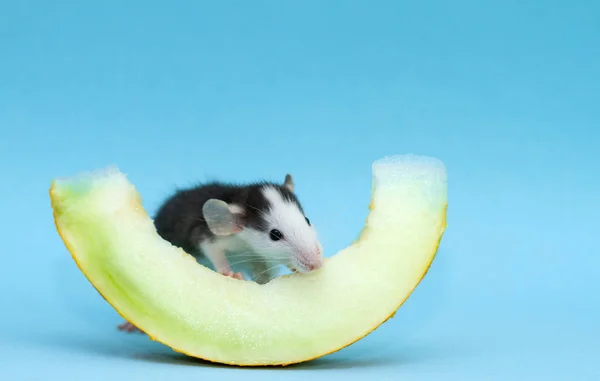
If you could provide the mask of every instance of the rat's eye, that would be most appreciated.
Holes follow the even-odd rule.
[[[308,217],[305,217],[305,219],[308,225],[310,226],[311,225],[310,221]]]
[[[270,236],[271,240],[276,241],[277,241],[283,238],[283,234],[278,230],[276,229],[274,229],[270,231]]]

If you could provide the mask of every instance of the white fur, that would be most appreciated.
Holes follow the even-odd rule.
[[[257,231],[250,229],[245,229],[239,235],[264,256],[267,261],[279,263],[303,272],[309,271],[310,267],[319,268],[322,264],[322,248],[317,237],[314,227],[307,223],[304,216],[296,204],[285,200],[277,190],[269,185],[263,188],[264,197],[270,202],[271,206],[263,216],[267,223],[267,232]],[[278,229],[283,235],[283,239],[274,242],[270,238],[269,233],[270,229]]]
[[[210,204],[206,203],[205,217],[210,226],[220,232],[215,240],[200,243],[200,248],[217,272],[228,273],[236,267],[246,268],[252,275],[253,279],[260,283],[265,283],[271,279],[277,266],[283,265],[301,272],[306,272],[320,268],[323,264],[322,249],[313,226],[308,224],[303,214],[296,203],[287,201],[282,196],[277,189],[271,186],[265,186],[262,190],[264,196],[270,203],[269,209],[263,213],[263,218],[267,224],[266,231],[259,231],[246,226],[239,231],[229,220],[234,221],[229,213],[239,214],[244,212],[244,207],[234,204],[230,204],[223,208],[219,201],[209,200]],[[270,237],[271,229],[278,229],[283,235],[283,239],[274,242]],[[291,176],[286,186],[293,188]]]
[[[236,204],[229,204],[229,208],[232,213],[237,214],[242,214],[244,211],[244,209],[240,206]]]

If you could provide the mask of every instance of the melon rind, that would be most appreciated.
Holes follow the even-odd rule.
[[[142,206],[140,195],[122,172],[114,166],[53,181],[49,191],[57,230],[79,268],[104,299],[114,307],[122,317],[136,325],[153,339],[189,356],[224,364],[246,366],[286,365],[308,361],[342,349],[369,334],[394,314],[410,295],[426,273],[436,254],[446,226],[447,192],[447,170],[439,159],[415,155],[396,155],[376,160],[373,164],[370,210],[364,228],[355,242],[326,260],[322,269],[311,273],[281,276],[264,285],[222,276],[195,262],[194,258],[160,238],[150,217]]]

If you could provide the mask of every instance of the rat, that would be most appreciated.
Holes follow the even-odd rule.
[[[246,280],[240,272],[234,272],[233,268],[236,264],[250,274],[250,280],[260,284],[265,284],[275,277],[275,269],[282,265],[294,272],[306,273],[319,269],[323,264],[322,247],[315,228],[307,216],[295,192],[295,185],[291,174],[286,174],[283,184],[262,181],[246,184],[237,184],[214,181],[177,191],[162,204],[155,216],[154,223],[157,232],[163,239],[180,248],[220,274],[242,280]],[[130,332],[140,331],[130,323],[119,324],[119,329]]]

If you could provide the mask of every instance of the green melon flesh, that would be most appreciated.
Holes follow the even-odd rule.
[[[317,272],[282,276],[265,285],[226,277],[196,263],[190,255],[162,240],[155,230],[151,219],[141,204],[139,194],[123,173],[114,167],[53,181],[50,192],[57,230],[82,272],[107,301],[126,319],[148,334],[151,338],[187,355],[219,363],[248,366],[265,365],[284,365],[311,360],[343,348],[365,336],[391,317],[409,296],[425,274],[433,259],[446,226],[447,182],[445,167],[439,160],[425,156],[399,155],[379,159],[373,163],[372,199],[365,227],[354,243],[325,261],[325,265]]]

